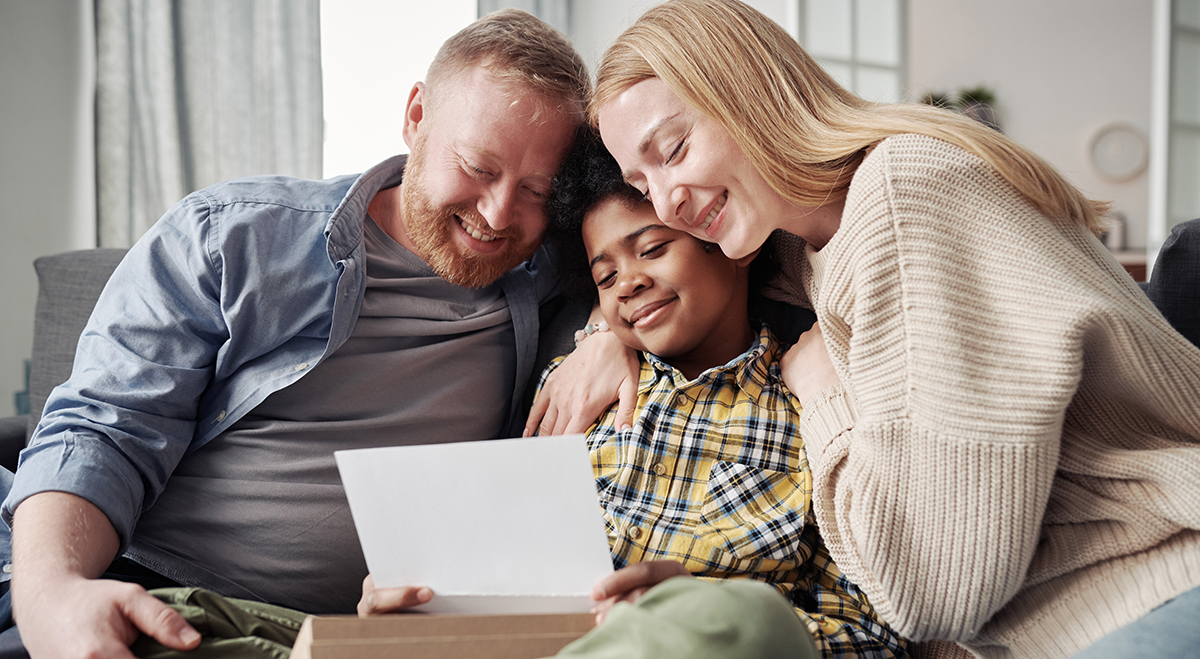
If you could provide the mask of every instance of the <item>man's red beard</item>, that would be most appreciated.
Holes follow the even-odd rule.
[[[423,140],[418,139],[408,159],[403,180],[402,203],[408,237],[417,248],[419,256],[441,277],[450,283],[471,288],[481,288],[491,285],[504,274],[531,257],[541,243],[541,235],[536,241],[528,242],[521,228],[515,225],[502,232],[492,230],[483,217],[473,210],[458,205],[435,207],[425,192],[424,175]],[[454,233],[463,230],[459,224],[459,218],[504,240],[503,249],[491,254],[482,254],[460,244]]]

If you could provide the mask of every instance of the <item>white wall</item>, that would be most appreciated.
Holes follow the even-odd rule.
[[[1145,173],[1126,183],[1107,183],[1091,168],[1087,151],[1097,129],[1112,122],[1128,122],[1149,135],[1152,61],[1152,2],[1128,0],[1007,0],[1003,2],[963,2],[959,0],[909,0],[909,80],[911,99],[929,91],[946,91],[983,83],[996,90],[999,119],[1006,133],[1050,162],[1092,198],[1109,200],[1129,217],[1128,242],[1131,247],[1145,247],[1149,201],[1148,177]]]
[[[1129,247],[1144,248],[1149,200],[1148,178],[1145,173],[1126,183],[1111,183],[1100,178],[1088,161],[1088,149],[1097,129],[1116,121],[1132,124],[1148,135],[1150,126],[1151,34],[1152,3],[1136,0],[1009,0],[1005,2],[963,2],[959,0],[909,0],[908,69],[909,98],[915,100],[928,91],[950,91],[985,83],[997,92],[999,117],[1007,134],[1045,158],[1092,198],[1114,201],[1114,209],[1125,213],[1130,223],[1127,232]],[[646,9],[657,3],[652,0],[593,0],[575,4],[575,44],[593,69],[609,43]],[[790,30],[794,0],[750,0],[751,4]]]
[[[948,90],[985,83],[996,89],[1001,120],[1008,134],[1046,158],[1093,197],[1112,200],[1130,217],[1129,244],[1144,246],[1148,196],[1146,175],[1122,184],[1105,183],[1091,170],[1085,151],[1097,128],[1120,120],[1149,131],[1151,62],[1151,3],[1140,0],[1010,0],[1000,3],[953,0],[909,0],[909,82],[913,98],[928,90]],[[0,155],[0,295],[0,416],[12,411],[12,392],[23,388],[23,362],[30,354],[36,283],[31,263],[35,256],[94,246],[91,97],[92,57],[91,0],[0,0]],[[322,28],[328,37],[343,34],[342,45],[323,46],[326,98],[326,176],[358,171],[391,154],[407,151],[399,135],[399,118],[411,83],[420,79],[440,42],[474,18],[475,0],[404,1],[332,0],[323,4]],[[575,7],[575,43],[593,70],[605,47],[655,0],[581,0]],[[755,0],[751,3],[787,27],[790,0]],[[383,100],[362,100],[362,90],[384,92]]]
[[[572,8],[573,43],[587,64],[594,78],[596,66],[607,48],[620,33],[652,6],[659,4],[658,0],[576,0]],[[788,9],[796,0],[745,0],[751,5],[785,27],[789,26],[791,18]]]
[[[0,133],[0,283],[0,416],[14,413],[12,393],[24,388],[23,361],[31,355],[33,316],[36,298],[36,278],[31,263],[37,256],[95,246],[93,148],[91,80],[94,72],[91,0],[0,0]]]
[[[383,2],[376,0],[332,0],[321,3],[321,19],[325,130],[324,157],[324,176],[358,173],[391,155],[409,152],[401,137],[401,120],[408,94],[415,82],[424,79],[427,68],[443,41],[476,18],[476,0],[455,0]]]
[[[338,0],[321,3],[322,58],[325,110],[324,176],[358,172],[393,154],[408,152],[400,133],[400,118],[413,83],[424,78],[428,65],[443,41],[476,18],[477,0],[441,0],[433,4],[422,0]],[[631,23],[657,1],[653,0],[606,0],[593,2],[579,1],[574,4],[574,43],[593,74],[604,49]],[[788,0],[751,0],[751,4],[785,25]]]

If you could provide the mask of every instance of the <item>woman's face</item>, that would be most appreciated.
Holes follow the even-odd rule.
[[[726,256],[737,260],[760,248],[774,229],[780,228],[787,219],[799,214],[797,207],[772,190],[725,129],[674,94],[659,78],[651,78],[629,87],[599,109],[599,128],[605,145],[618,162],[627,181],[649,197],[661,222],[706,241],[718,243]]]

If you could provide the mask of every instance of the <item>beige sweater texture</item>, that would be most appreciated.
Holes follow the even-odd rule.
[[[840,229],[825,248],[815,253],[796,238],[775,236],[792,294],[812,301],[842,384],[826,389],[803,412],[801,430],[815,481],[814,504],[822,534],[841,568],[862,587],[883,617],[910,639],[953,639],[982,657],[1067,657],[1178,594],[1200,585],[1200,350],[1173,330],[1099,241],[1074,222],[1046,218],[979,158],[945,142],[916,134],[885,139],[864,161],[853,179]]]

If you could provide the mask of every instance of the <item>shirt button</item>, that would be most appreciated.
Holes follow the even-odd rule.
[[[666,471],[666,467],[661,463],[655,463],[652,468],[653,473],[659,476],[665,475]]]
[[[295,366],[294,371],[298,372],[304,370],[308,367],[308,363],[302,363]]]
[[[215,421],[217,423],[221,422],[227,417],[227,413],[224,409],[217,414]]]
[[[639,527],[635,526],[631,526],[627,533],[629,537],[633,540],[637,540],[642,536],[642,531]]]
[[[681,393],[676,396],[677,405],[682,406],[686,405],[688,402],[688,398],[685,394]]]
[[[5,563],[2,568],[3,573],[7,574],[11,574],[13,571],[13,567],[11,563]]]

